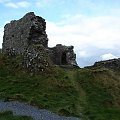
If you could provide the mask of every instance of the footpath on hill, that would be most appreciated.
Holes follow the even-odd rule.
[[[28,116],[33,118],[33,120],[80,120],[79,118],[71,117],[59,116],[51,112],[44,109],[39,109],[36,107],[23,103],[16,101],[6,102],[0,101],[0,112],[11,111],[13,112],[13,115]]]

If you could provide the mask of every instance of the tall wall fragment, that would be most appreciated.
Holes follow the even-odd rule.
[[[4,30],[3,44],[2,51],[4,53],[10,55],[22,54],[24,59],[23,62],[25,67],[30,69],[39,71],[39,69],[42,69],[46,67],[51,64],[62,65],[66,65],[77,66],[76,57],[76,56],[73,50],[73,46],[64,46],[60,44],[56,45],[55,47],[51,48],[48,47],[48,40],[46,32],[46,23],[44,18],[37,16],[32,12],[29,13],[27,13],[24,17],[19,20],[15,20],[5,25]]]

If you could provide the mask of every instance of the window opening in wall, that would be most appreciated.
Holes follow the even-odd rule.
[[[67,64],[66,54],[67,53],[63,52],[61,58],[61,64],[64,64],[62,65]]]
[[[14,37],[14,35],[11,36]]]

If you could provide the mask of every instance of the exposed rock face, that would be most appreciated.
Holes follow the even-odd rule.
[[[32,71],[36,71],[43,70],[43,69],[51,64],[64,65],[78,66],[77,65],[76,60],[76,56],[73,50],[73,46],[64,46],[60,44],[56,45],[56,47],[50,48],[48,48],[48,40],[46,32],[46,23],[44,19],[38,16],[37,16],[32,12],[28,13],[24,16],[24,17],[19,20],[15,20],[5,25],[4,30],[3,45],[2,52],[9,55],[13,56],[18,54],[22,54],[24,59],[23,60],[23,64],[25,68],[29,68]]]
[[[90,68],[93,67],[104,67],[110,69],[116,70],[120,70],[120,58],[116,59],[114,59],[102,61],[96,62],[95,63],[92,67],[91,65]],[[89,68],[89,67],[88,66],[88,68]]]

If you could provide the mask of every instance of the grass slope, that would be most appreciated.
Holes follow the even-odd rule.
[[[1,55],[0,60],[0,99],[2,99],[6,101],[11,100],[17,100],[29,103],[29,104],[36,105],[41,108],[45,108],[61,115],[72,116],[77,116],[82,118],[85,120],[119,120],[120,118],[120,76],[119,72],[112,71],[104,68],[86,69],[68,69],[57,67],[55,67],[51,68],[50,72],[45,72],[41,73],[38,75],[34,75],[27,72],[19,67],[18,66],[19,57],[15,58],[11,58],[5,57]]]

